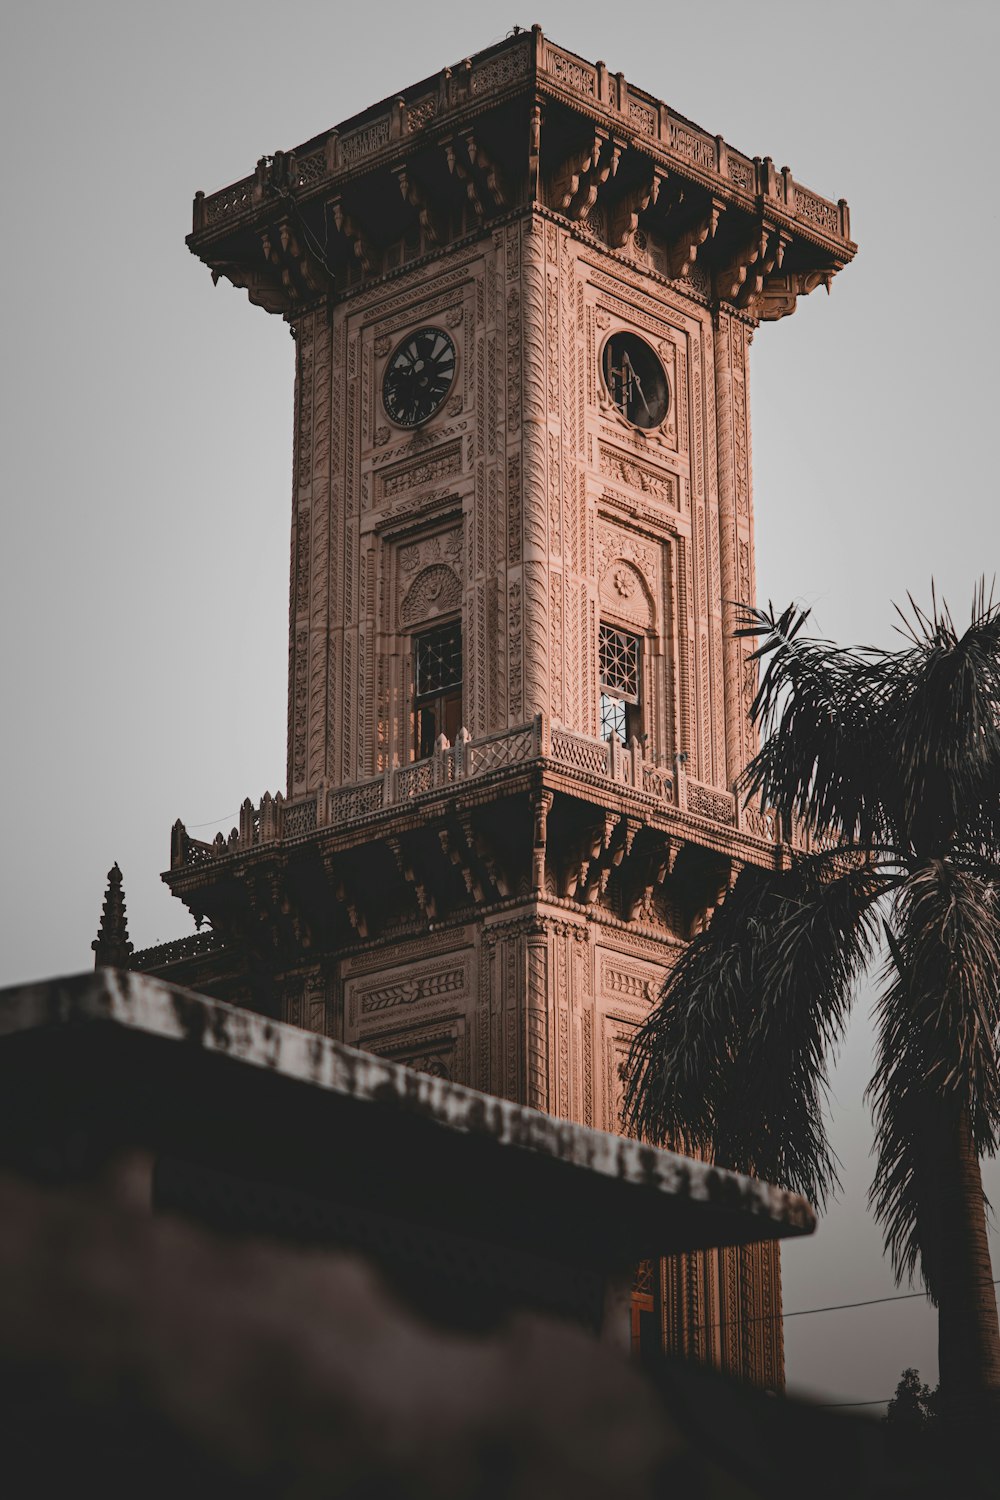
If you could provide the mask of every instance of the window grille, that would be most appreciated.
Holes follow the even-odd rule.
[[[462,684],[462,649],[460,621],[456,620],[419,635],[416,639],[416,694],[419,699]]]
[[[602,690],[633,703],[639,703],[639,637],[602,623],[600,627],[599,658]]]
[[[633,736],[641,738],[640,687],[640,638],[602,622],[599,635],[600,699],[600,735],[605,741],[614,737],[626,745]]]
[[[419,634],[414,639],[415,669],[415,701],[414,706],[415,754],[421,760],[432,754],[437,737],[443,733],[452,744],[462,722],[462,641],[460,620],[456,619]]]

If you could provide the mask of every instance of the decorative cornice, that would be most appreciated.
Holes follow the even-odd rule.
[[[743,155],[599,63],[595,65],[548,41],[537,26],[410,88],[290,152],[260,158],[253,175],[207,197],[197,194],[189,246],[214,272],[247,290],[252,301],[291,320],[323,299],[350,297],[459,248],[526,211],[554,214],[569,231],[615,256],[628,251],[639,228],[659,243],[666,281],[685,281],[696,260],[711,273],[713,299],[731,301],[750,320],[784,316],[813,285],[828,281],[854,254],[846,202],[822,199],[766,158]],[[781,282],[774,296],[765,295],[770,280]]]

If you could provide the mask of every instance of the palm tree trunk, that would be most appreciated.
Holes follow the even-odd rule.
[[[979,1161],[974,1146],[967,1112],[963,1110],[951,1128],[952,1139],[944,1151],[946,1166],[941,1192],[938,1232],[939,1261],[935,1283],[939,1332],[939,1367],[943,1416],[951,1427],[983,1435],[1000,1427],[1000,1326],[986,1229],[985,1206]]]

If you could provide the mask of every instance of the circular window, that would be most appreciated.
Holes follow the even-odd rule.
[[[452,385],[456,368],[456,349],[451,337],[443,330],[433,327],[424,327],[410,334],[398,345],[388,360],[383,379],[382,391],[384,408],[391,421],[405,427],[416,427],[429,419],[440,407]]]
[[[650,345],[636,335],[628,332],[620,332],[611,335],[605,343],[602,358],[603,378],[613,403],[629,423],[643,429],[657,428],[666,417],[669,403],[669,389],[663,365]]]

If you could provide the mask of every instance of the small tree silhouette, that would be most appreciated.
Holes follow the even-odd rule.
[[[921,1383],[919,1371],[912,1367],[907,1367],[899,1380],[894,1397],[889,1403],[884,1421],[895,1433],[924,1433],[935,1422],[937,1415],[936,1391],[932,1392],[927,1384]]]

